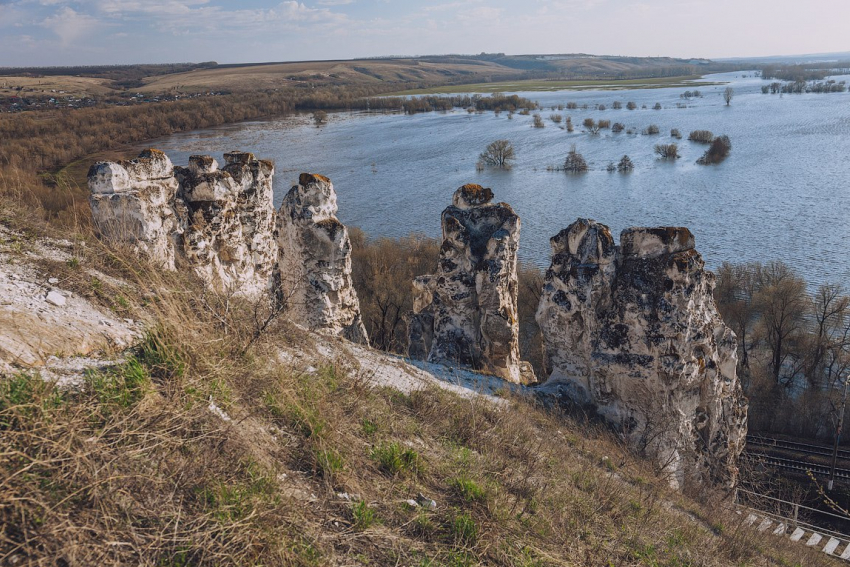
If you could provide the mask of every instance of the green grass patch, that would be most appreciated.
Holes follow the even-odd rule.
[[[419,456],[413,449],[408,448],[404,448],[396,442],[392,442],[379,445],[373,448],[370,455],[378,464],[380,469],[387,474],[394,475],[410,472],[415,473],[420,469]]]

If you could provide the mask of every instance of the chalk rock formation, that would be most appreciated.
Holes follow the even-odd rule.
[[[354,342],[368,344],[368,337],[362,322],[358,298],[353,286],[351,274],[351,245],[347,229],[336,217],[337,208],[336,195],[330,180],[322,175],[302,173],[298,183],[286,195],[279,210],[277,220],[279,254],[278,258],[279,296],[287,304],[293,320],[311,329],[323,330],[340,335]]]
[[[536,317],[542,331],[550,377],[545,385],[558,388],[577,403],[592,405],[608,421],[618,426],[631,444],[651,456],[670,474],[671,484],[677,487],[708,481],[733,484],[737,477],[737,460],[745,442],[747,403],[736,375],[736,338],[720,317],[712,297],[715,279],[694,247],[694,237],[686,227],[632,228],[622,231],[620,247],[616,247],[608,227],[591,220],[580,219],[551,239],[553,254]]]
[[[175,172],[180,188],[180,195],[187,219],[182,252],[188,263],[207,284],[220,291],[232,291],[248,297],[258,297],[269,289],[272,273],[276,260],[276,248],[273,237],[274,213],[272,202],[272,187],[273,167],[270,162],[256,160],[251,153],[233,152],[225,154],[226,166],[220,170],[217,161],[208,156],[191,156],[188,168],[177,167]]]
[[[137,159],[119,162],[99,162],[90,169],[88,177],[93,218],[102,236],[109,241],[127,243],[167,269],[175,269],[178,263],[185,262],[210,288],[254,298],[268,290],[277,258],[277,250],[273,235],[275,214],[272,202],[273,165],[269,162],[255,159],[251,153],[235,152],[225,154],[226,166],[222,169],[210,156],[191,156],[188,167],[174,167],[168,157],[158,150],[145,150]]]
[[[93,219],[102,236],[112,242],[128,244],[167,269],[174,269],[176,243],[183,231],[185,220],[176,214],[174,209],[178,186],[170,159],[162,151],[150,149],[142,152],[137,159],[118,162],[98,162],[91,167],[88,173],[88,181]]]
[[[494,204],[492,190],[470,183],[455,191],[452,204],[442,212],[443,240],[437,274],[418,278],[414,283],[415,295],[414,313],[410,321],[410,356],[436,362],[460,364],[494,374],[512,382],[533,381],[533,377],[521,375],[518,338],[517,292],[517,253],[521,221],[508,204],[502,203]]]

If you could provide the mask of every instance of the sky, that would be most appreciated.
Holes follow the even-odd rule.
[[[0,66],[84,65],[213,61],[227,63],[359,58],[377,56],[496,52],[512,54],[586,53],[610,55],[724,58],[850,51],[846,22],[850,21],[850,0],[314,0],[310,1],[248,0],[233,2],[218,0],[0,0]]]

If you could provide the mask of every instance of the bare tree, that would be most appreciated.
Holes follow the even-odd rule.
[[[677,144],[673,143],[669,144],[659,144],[655,145],[654,150],[656,154],[658,154],[661,159],[676,159],[680,157],[678,153],[678,149]]]
[[[734,90],[731,86],[727,86],[723,92],[723,96],[727,106],[730,105],[732,99],[734,94]]]
[[[578,153],[574,144],[566,157],[564,164],[564,170],[571,173],[580,173],[585,172],[589,169],[586,161],[581,154]]]
[[[759,287],[753,300],[761,314],[760,325],[770,356],[770,370],[775,384],[790,385],[800,368],[786,368],[786,362],[792,362],[793,347],[798,346],[805,324],[805,317],[808,307],[804,280],[793,273],[789,267],[781,262],[772,262],[762,266],[757,275]]]
[[[511,169],[515,156],[515,152],[511,143],[507,140],[498,140],[489,144],[485,150],[479,157],[479,163],[483,165],[495,167],[502,169]]]

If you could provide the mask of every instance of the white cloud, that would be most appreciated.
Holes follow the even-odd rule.
[[[94,30],[103,25],[98,19],[88,15],[79,13],[67,6],[40,22],[42,26],[50,30],[59,37],[63,46],[68,46],[80,39],[91,34]]]

